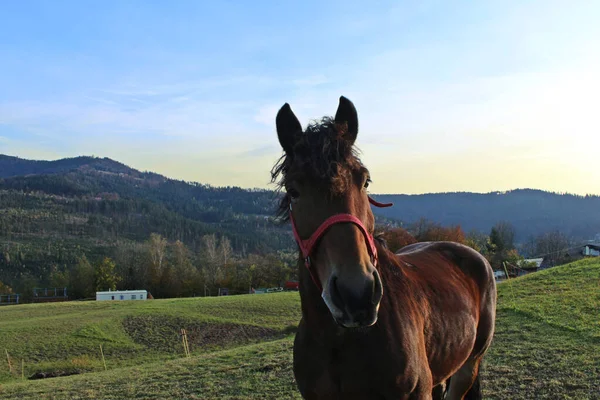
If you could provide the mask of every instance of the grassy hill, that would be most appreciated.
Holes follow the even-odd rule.
[[[18,366],[20,378],[20,362],[24,359],[26,375],[42,372],[87,372],[103,370],[100,352],[101,343],[107,364],[111,369],[182,357],[184,352],[179,334],[181,328],[187,329],[191,352],[195,355],[255,342],[278,339],[286,336],[295,329],[300,317],[299,298],[298,293],[281,293],[265,295],[197,298],[117,302],[71,302],[48,304],[32,304],[0,308],[2,348],[7,350]],[[6,363],[0,369],[0,383],[13,380]]]
[[[484,387],[487,394],[484,398],[499,399],[600,399],[600,308],[600,259],[588,259],[503,282],[499,286],[497,328],[492,347],[484,366]]]
[[[223,399],[264,398],[299,398],[294,383],[291,365],[293,336],[290,332],[299,319],[299,298],[296,292],[282,294],[120,303],[79,303],[13,306],[0,309],[3,343],[16,361],[25,357],[26,376],[36,371],[85,365],[90,373],[65,377],[22,382],[6,373],[7,366],[0,364],[1,377],[0,398],[12,399],[172,398]],[[584,260],[498,284],[499,298],[496,336],[483,366],[483,385],[486,399],[600,399],[600,260]],[[177,335],[178,327],[186,327],[200,337],[200,332],[210,330],[207,326],[217,326],[215,335],[192,344],[193,357],[185,360]],[[225,330],[222,324],[251,327],[235,341],[217,340]],[[109,370],[103,372],[98,348],[100,343],[104,345]],[[127,326],[132,321],[137,330]]]

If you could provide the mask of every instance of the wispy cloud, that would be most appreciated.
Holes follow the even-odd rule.
[[[158,5],[135,11],[125,5],[98,12],[114,23],[94,25],[76,35],[58,28],[49,35],[67,34],[46,39],[43,51],[25,34],[13,49],[5,48],[8,62],[0,65],[0,142],[3,147],[29,154],[75,155],[80,153],[108,155],[136,166],[191,180],[252,187],[265,185],[273,162],[281,154],[274,127],[276,111],[288,101],[303,124],[335,112],[340,94],[351,98],[358,108],[361,129],[357,142],[376,181],[374,191],[415,192],[462,188],[480,190],[517,183],[535,186],[563,185],[565,190],[588,191],[579,180],[558,178],[558,165],[574,174],[582,169],[593,171],[589,183],[600,179],[592,146],[584,146],[599,129],[594,107],[600,86],[596,71],[600,69],[600,58],[589,50],[598,46],[597,4],[566,6],[559,2],[518,3],[491,2],[457,5],[434,0],[425,2],[382,4],[366,7],[361,3],[321,3],[318,15],[308,6],[217,5],[203,6],[202,14]],[[63,13],[56,9],[54,16],[60,20]],[[124,17],[135,12],[139,19]],[[83,19],[89,12],[80,10]]]
[[[253,148],[249,150],[246,150],[240,153],[240,157],[247,158],[254,158],[259,157],[272,156],[281,153],[281,149],[278,143],[272,144],[264,146]]]

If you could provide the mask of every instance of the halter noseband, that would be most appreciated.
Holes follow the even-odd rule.
[[[304,240],[300,238],[296,226],[292,213],[292,205],[290,202],[289,213],[293,233],[301,251],[306,266],[315,285],[322,291],[322,287],[320,282],[311,268],[311,264],[310,255],[316,246],[318,241],[331,226],[338,223],[348,222],[353,223],[358,226],[366,241],[368,250],[372,260],[373,266],[377,266],[377,251],[373,236],[368,232],[361,220],[350,214],[336,214],[326,219],[308,239]],[[376,207],[390,207],[394,203],[381,203],[374,200],[370,197],[368,197],[369,202]]]

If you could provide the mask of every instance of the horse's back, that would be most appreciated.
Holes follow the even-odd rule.
[[[479,310],[492,307],[495,315],[496,293],[496,283],[492,267],[485,257],[470,247],[455,242],[439,241],[437,242],[424,242],[412,244],[404,247],[397,252],[396,256],[401,265],[406,265],[408,274],[422,285],[432,288],[435,292],[438,299],[440,293],[452,291],[463,297],[472,296],[480,305]]]
[[[495,291],[495,280],[492,268],[488,261],[478,252],[470,247],[459,243],[446,241],[435,241],[433,242],[420,242],[409,245],[402,248],[394,254],[403,262],[411,264],[424,272],[428,270],[435,269],[443,277],[448,269],[444,270],[439,266],[458,268],[466,275],[477,283],[483,289],[489,287]]]

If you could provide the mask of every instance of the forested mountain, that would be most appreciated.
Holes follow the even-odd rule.
[[[423,217],[445,226],[460,225],[465,231],[476,230],[488,233],[493,225],[500,221],[507,221],[515,227],[515,241],[525,241],[532,236],[536,236],[551,231],[559,231],[572,238],[582,240],[589,239],[600,233],[600,196],[589,195],[585,196],[552,193],[539,190],[521,189],[504,192],[496,192],[483,194],[475,193],[443,193],[416,195],[383,195],[377,196],[378,201],[394,202],[394,207],[376,210],[381,215],[405,221],[415,221]]]
[[[277,199],[273,190],[247,190],[235,187],[217,187],[169,179],[155,173],[138,171],[108,158],[80,157],[49,161],[34,161],[0,155],[0,174],[1,206],[5,217],[7,210],[21,207],[59,210],[64,214],[82,213],[98,216],[87,221],[87,226],[114,231],[117,236],[124,235],[131,238],[147,237],[150,231],[154,230],[170,238],[190,242],[196,234],[217,231],[234,236],[234,248],[247,247],[268,250],[286,248],[291,245],[289,229],[275,226],[271,220]],[[494,224],[500,221],[510,222],[515,228],[517,241],[524,241],[530,236],[557,230],[576,238],[585,239],[600,233],[600,196],[582,196],[552,193],[539,190],[520,189],[511,191],[481,194],[468,192],[413,195],[391,194],[374,195],[379,201],[393,201],[394,207],[373,209],[377,215],[409,223],[425,218],[445,226],[460,225],[465,231],[476,230],[487,233]],[[102,228],[102,217],[112,217],[111,224]],[[35,230],[44,220],[36,218]],[[0,228],[0,234],[6,236],[6,228]],[[0,223],[7,223],[4,217]]]
[[[0,281],[15,286],[26,277],[33,279],[40,285],[50,285],[48,278],[52,270],[70,268],[84,255],[92,261],[127,253],[125,249],[148,240],[152,233],[158,233],[170,242],[181,241],[189,249],[193,259],[200,251],[204,238],[213,233],[217,239],[224,237],[231,246],[231,251],[241,255],[255,254],[264,255],[293,248],[293,240],[289,228],[276,225],[272,217],[277,198],[275,192],[262,190],[245,190],[230,187],[216,188],[205,185],[168,179],[157,174],[140,172],[107,158],[80,157],[55,161],[31,161],[0,155]]]
[[[218,258],[231,265],[232,256],[259,266],[263,264],[280,265],[261,275],[257,272],[252,277],[234,278],[261,284],[293,278],[295,247],[289,226],[276,224],[273,218],[278,194],[268,190],[247,190],[235,187],[218,187],[170,179],[154,173],[138,171],[108,158],[79,157],[54,161],[33,161],[0,155],[0,281],[24,292],[27,287],[59,284],[64,274],[71,273],[84,257],[99,265],[106,256],[114,260],[122,278],[121,287],[149,287],[161,290],[176,272],[170,271],[162,263],[152,283],[134,281],[153,268],[153,245],[149,239],[154,232],[170,243],[164,256],[172,258],[167,265],[207,272],[209,263],[215,266],[212,277],[203,276],[188,293],[196,292],[210,278],[216,286],[218,273],[222,283],[228,281],[225,275],[255,271],[240,264],[226,274],[216,267]],[[446,226],[460,225],[465,232],[476,230],[488,234],[493,225],[501,221],[510,222],[514,228],[516,241],[525,241],[531,236],[557,230],[578,239],[589,238],[600,232],[600,197],[563,195],[533,190],[516,190],[511,192],[486,194],[452,193],[417,195],[374,195],[377,200],[395,202],[392,208],[373,208],[379,223],[402,221],[406,227],[422,218]],[[153,243],[163,243],[156,236]],[[174,290],[165,294],[181,293]]]
[[[169,179],[153,173],[143,173],[106,158],[81,157],[50,162],[28,161],[2,155],[0,159],[0,201],[2,212],[0,223],[0,233],[3,237],[41,232],[107,238],[146,239],[151,232],[157,232],[171,239],[191,243],[199,236],[209,233],[225,234],[232,240],[234,248],[269,251],[289,247],[291,243],[287,230],[275,226],[270,218],[277,197],[274,192],[262,190],[252,191],[229,187],[219,188]],[[16,212],[20,217],[11,217]]]

